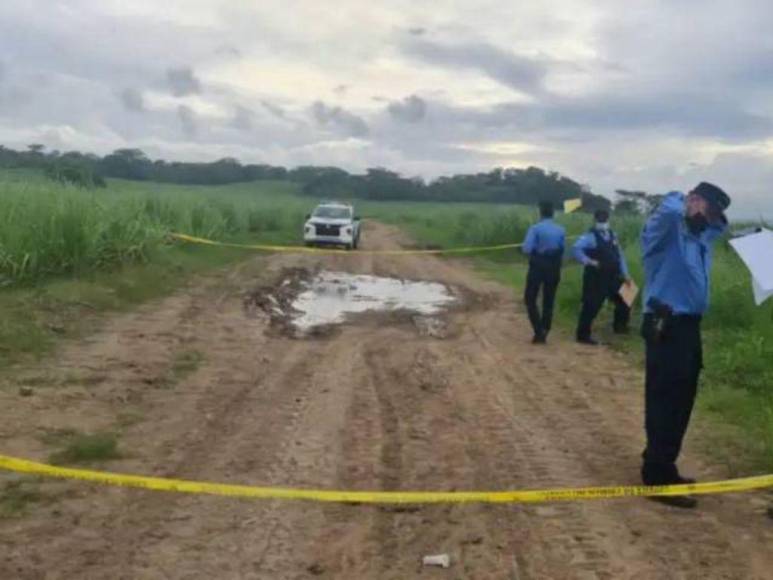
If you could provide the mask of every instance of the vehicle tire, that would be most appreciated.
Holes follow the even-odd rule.
[[[345,244],[345,247],[346,251],[350,251],[354,248],[354,244],[352,243],[348,243],[350,244]]]

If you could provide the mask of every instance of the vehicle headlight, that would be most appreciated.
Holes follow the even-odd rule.
[[[352,234],[352,229],[351,227],[347,227],[345,230],[345,233],[348,234]]]

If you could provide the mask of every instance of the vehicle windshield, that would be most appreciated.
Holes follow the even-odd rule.
[[[338,219],[347,219],[351,217],[351,213],[350,209],[345,207],[325,206],[320,206],[315,209],[313,215],[314,217]]]

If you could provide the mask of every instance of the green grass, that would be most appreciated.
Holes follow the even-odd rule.
[[[228,241],[284,244],[296,243],[304,217],[314,202],[296,196],[297,186],[288,183],[262,182],[219,187],[190,187],[110,180],[107,190],[87,191],[51,183],[33,172],[0,171],[0,369],[29,357],[38,358],[48,353],[63,337],[76,337],[90,331],[101,312],[126,310],[148,300],[167,295],[197,275],[255,255],[250,251],[169,242],[166,232],[177,231]]]
[[[166,375],[160,378],[155,384],[160,388],[171,389],[196,371],[201,365],[204,360],[204,354],[195,350],[184,350],[175,354],[172,364]]]
[[[186,350],[176,354],[171,371],[175,379],[179,380],[193,373],[198,369],[204,358],[203,354],[194,350]]]
[[[113,433],[102,433],[86,434],[68,431],[57,434],[49,434],[47,440],[49,444],[60,446],[59,450],[50,455],[49,462],[56,465],[77,464],[100,462],[122,458],[118,448],[118,436]]]
[[[109,271],[125,265],[150,262],[158,249],[167,243],[166,233],[175,231],[216,239],[259,239],[266,242],[280,243],[295,239],[303,221],[305,204],[292,194],[296,191],[295,185],[282,182],[264,182],[223,187],[202,188],[117,181],[111,181],[107,190],[89,191],[32,178],[26,181],[0,174],[0,285],[10,286],[34,283],[60,276],[82,275],[97,271]]]
[[[12,481],[5,483],[0,490],[0,519],[17,517],[25,513],[31,505],[39,503],[43,500],[43,495],[40,493],[38,483],[27,479],[19,479],[21,480]]]

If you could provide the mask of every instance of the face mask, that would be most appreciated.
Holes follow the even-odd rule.
[[[609,223],[605,222],[598,222],[595,224],[595,228],[600,231],[608,231],[610,228]]]
[[[686,221],[689,231],[694,235],[699,235],[704,232],[707,228],[709,224],[707,218],[702,214],[699,213],[692,216],[686,217]]]

